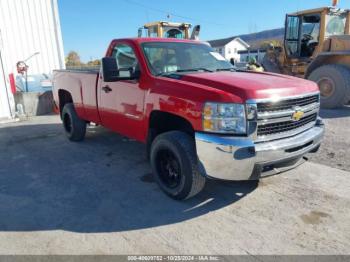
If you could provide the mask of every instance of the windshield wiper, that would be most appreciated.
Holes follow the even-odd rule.
[[[158,76],[168,76],[177,72],[162,72],[155,75]]]
[[[213,72],[212,70],[205,68],[193,68],[189,69],[180,69],[175,71],[178,72],[193,72],[202,71],[209,72]]]
[[[176,73],[187,72],[196,72],[200,71],[211,72],[215,72],[211,70],[206,68],[192,68],[190,69],[180,69],[175,71],[169,72],[162,72],[155,75],[158,76],[167,76],[167,77],[172,75],[176,75]]]
[[[234,72],[237,70],[233,68],[220,68],[215,70],[218,72],[223,71],[229,71]]]

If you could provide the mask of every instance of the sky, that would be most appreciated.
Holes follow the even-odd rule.
[[[243,34],[258,32],[264,30],[284,27],[285,13],[331,5],[332,0],[214,0],[172,0],[168,1],[160,0],[58,0],[60,18],[65,54],[73,50],[78,52],[82,61],[88,61],[94,59],[100,59],[104,54],[110,41],[116,38],[137,37],[137,30],[147,22],[165,20],[176,22],[188,22],[201,25],[200,40],[211,40]],[[350,0],[339,0],[339,8],[350,8]]]

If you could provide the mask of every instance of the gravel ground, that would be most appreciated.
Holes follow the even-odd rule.
[[[318,153],[310,155],[309,159],[313,162],[318,163],[347,171],[350,171],[350,106],[349,106],[334,110],[322,110],[320,114],[324,121],[326,125],[326,131],[324,140]]]
[[[252,259],[258,254],[350,254],[350,222],[349,172],[329,167],[335,158],[327,161],[320,157],[319,161],[326,165],[308,162],[293,170],[260,181],[232,182],[208,181],[204,191],[188,201],[174,201],[161,192],[150,173],[150,167],[144,153],[144,146],[99,127],[90,127],[85,141],[81,143],[71,143],[64,136],[59,118],[55,116],[44,116],[22,122],[0,125],[0,226],[0,254],[232,254],[250,255]],[[335,144],[327,141],[331,134],[332,121],[339,121],[343,124],[344,118],[338,116],[325,120],[329,122],[325,149]],[[345,156],[339,154],[345,162]]]

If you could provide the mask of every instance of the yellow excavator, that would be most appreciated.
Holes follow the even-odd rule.
[[[321,107],[326,108],[336,108],[341,106],[350,101],[350,10],[337,8],[338,0],[333,0],[333,5],[330,7],[319,8],[310,10],[300,11],[286,15],[285,26],[285,34],[283,43],[279,46],[270,45],[263,61],[263,65],[266,71],[291,75],[308,79],[314,81],[319,85],[321,96]]]
[[[173,38],[199,40],[200,25],[194,26],[191,34],[190,30],[192,26],[190,23],[180,23],[161,21],[157,22],[147,23],[143,27],[139,28],[138,33],[138,37],[146,36],[147,37]]]

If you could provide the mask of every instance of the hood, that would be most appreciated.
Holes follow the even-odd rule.
[[[278,74],[268,73],[246,72],[215,72],[213,73],[195,73],[183,75],[180,80],[184,81],[199,84],[224,91],[240,97],[244,101],[251,99],[273,98],[280,97],[295,96],[319,91],[317,84],[307,80]]]

